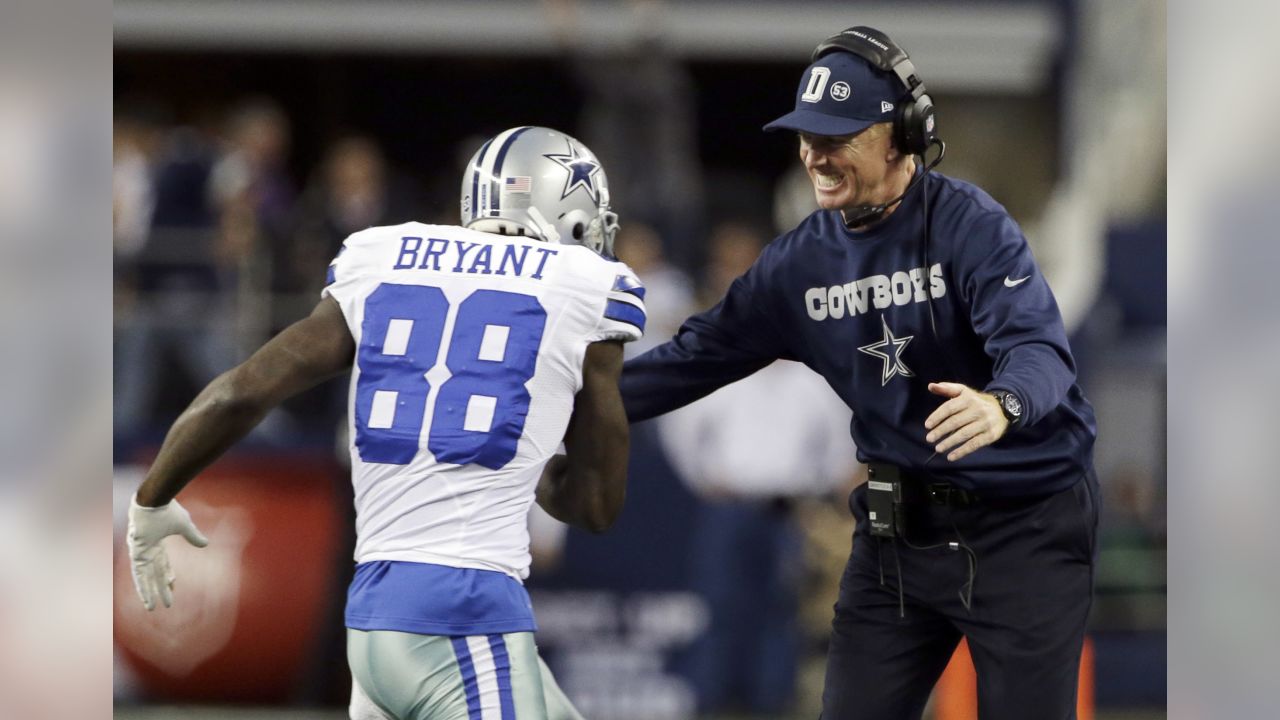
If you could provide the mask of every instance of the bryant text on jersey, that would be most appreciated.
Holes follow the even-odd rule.
[[[495,246],[488,243],[408,236],[402,237],[398,256],[393,269],[419,269],[445,272],[526,277],[540,281],[548,259],[558,254],[559,250],[520,243],[499,246],[500,257],[493,258]],[[530,259],[531,252],[536,254],[536,258]]]

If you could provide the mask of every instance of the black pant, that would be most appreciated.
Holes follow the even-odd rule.
[[[925,504],[909,508],[906,539],[870,537],[865,486],[855,490],[849,501],[857,522],[851,556],[841,581],[829,651],[822,715],[823,720],[919,720],[929,694],[962,636],[967,637],[978,678],[979,715],[982,720],[1074,720],[1080,653],[1092,596],[1099,492],[1093,473],[1072,487],[1048,497],[982,501],[965,508]],[[976,560],[976,572],[970,574],[970,557],[960,544],[970,547]],[[964,597],[972,575],[971,597]]]

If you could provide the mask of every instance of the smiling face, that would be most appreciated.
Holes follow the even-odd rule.
[[[848,136],[823,136],[800,132],[799,154],[814,187],[816,201],[821,208],[828,210],[845,210],[876,205],[890,201],[902,192],[910,181],[912,166],[910,159],[893,148],[889,123],[878,123],[857,134]]]

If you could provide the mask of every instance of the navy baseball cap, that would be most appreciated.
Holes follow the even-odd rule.
[[[797,91],[794,110],[764,126],[765,132],[783,129],[823,136],[841,136],[855,134],[876,123],[892,121],[896,105],[906,94],[900,81],[890,73],[879,71],[859,56],[846,52],[832,52],[821,57],[805,70]]]

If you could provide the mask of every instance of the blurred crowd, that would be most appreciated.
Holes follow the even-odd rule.
[[[224,118],[204,126],[173,123],[159,106],[144,104],[117,106],[114,125],[113,208],[115,327],[115,434],[150,436],[167,423],[198,388],[237,362],[274,332],[308,312],[323,285],[325,268],[346,236],[363,228],[412,220],[450,222],[449,208],[427,208],[414,181],[393,171],[376,139],[354,133],[331,142],[300,184],[290,170],[291,120],[279,106],[264,98],[250,98],[227,110]],[[293,420],[338,412],[331,402],[313,403],[306,411],[292,413]]]
[[[176,120],[161,103],[147,100],[117,102],[113,127],[113,198],[115,422],[116,439],[153,441],[199,387],[240,360],[278,330],[307,313],[319,297],[327,266],[347,235],[367,227],[411,221],[457,224],[456,198],[426,188],[455,187],[463,161],[474,149],[464,142],[451,150],[456,162],[438,167],[439,176],[426,178],[400,171],[373,135],[345,134],[328,143],[318,157],[301,160],[291,155],[292,119],[271,99],[252,96],[194,122]],[[615,253],[647,283],[649,321],[644,339],[627,350],[633,355],[670,337],[688,314],[709,306],[773,236],[766,211],[754,215],[723,213],[707,231],[701,208],[701,183],[687,131],[660,132],[592,108],[617,108],[615,97],[608,103],[584,102],[583,134],[601,147],[622,222]],[[330,389],[291,403],[258,434],[258,439],[296,445],[300,434],[330,433],[335,428],[317,423],[334,420],[342,410],[341,395]],[[670,168],[654,166],[644,148],[675,146]],[[585,60],[578,65],[584,87],[593,87],[592,74],[609,73]],[[655,178],[677,178],[684,191],[655,187]],[[655,66],[657,87],[673,70]]]

